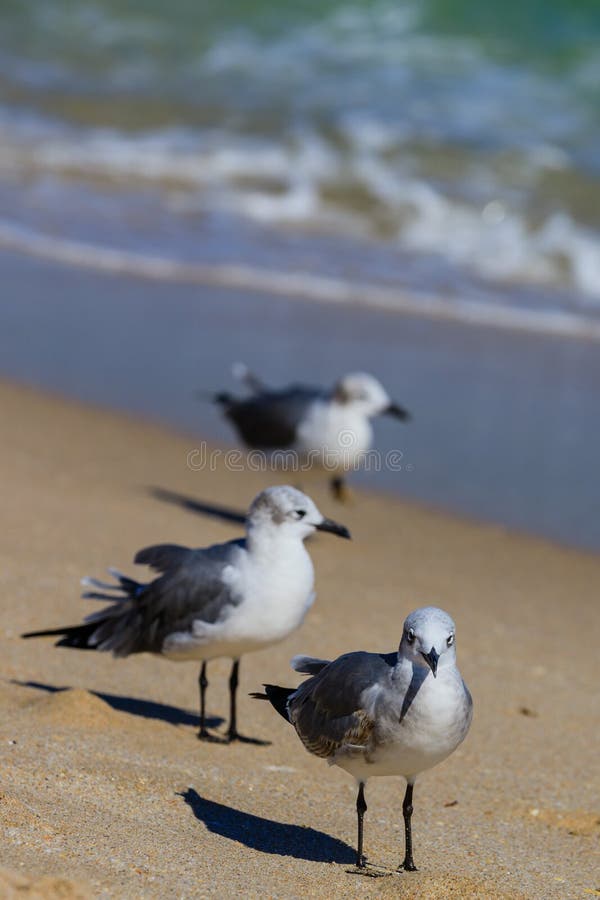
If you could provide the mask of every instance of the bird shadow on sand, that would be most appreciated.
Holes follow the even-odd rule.
[[[200,796],[194,789],[190,788],[186,792],[177,793],[191,809],[196,819],[204,823],[208,830],[250,848],[264,853],[290,857],[315,862],[353,863],[356,852],[344,842],[315,829],[276,821],[251,814]]]
[[[170,490],[150,485],[147,489],[151,496],[158,500],[176,505],[188,511],[237,525],[244,525],[246,521],[246,513],[235,509],[210,502],[193,498]]]
[[[199,726],[199,717],[183,709],[173,706],[152,701],[94,691],[88,691],[92,694],[105,702],[115,710],[142,717],[161,721],[176,725],[182,725]],[[11,683],[24,687],[32,688],[50,693],[54,693],[69,690],[69,686],[59,686],[32,681],[21,681],[12,679]],[[206,727],[213,728],[223,724],[224,719],[216,716],[206,718]]]

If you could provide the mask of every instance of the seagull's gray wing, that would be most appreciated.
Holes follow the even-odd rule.
[[[332,661],[300,655],[296,655],[290,662],[292,669],[302,674],[312,675],[316,675],[324,668],[329,665]]]
[[[248,398],[238,399],[228,395],[221,395],[220,401],[224,408],[225,414],[235,425],[246,445],[253,448],[268,449],[284,449],[293,445],[296,439],[298,426],[315,400],[328,396],[321,389],[300,385],[293,385],[285,389],[277,391],[264,391]]]
[[[147,585],[140,585],[126,578],[127,585],[122,588],[126,595],[122,598],[106,597],[117,602],[87,617],[85,626],[88,630],[87,645],[100,650],[109,650],[119,657],[140,652],[160,653],[168,635],[189,631],[194,621],[214,623],[224,619],[243,599],[223,577],[224,571],[233,561],[245,541],[239,540],[207,548],[192,550],[177,546],[173,552],[172,545],[164,545],[142,551],[142,556],[153,566],[164,570],[163,574]]]
[[[330,758],[343,745],[365,746],[375,726],[375,722],[366,710],[366,692],[378,685],[388,686],[397,660],[397,654],[376,654],[361,652],[347,653],[325,666],[318,674],[301,684],[288,701],[289,718],[306,748],[317,756]]]
[[[164,573],[183,564],[191,551],[189,548],[180,545],[170,544],[162,544],[148,547],[137,552],[134,559],[134,564],[146,565],[155,571],[160,573]]]

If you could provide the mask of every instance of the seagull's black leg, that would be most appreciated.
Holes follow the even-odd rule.
[[[411,818],[413,810],[412,802],[413,792],[413,784],[408,781],[403,804],[403,814],[405,826],[405,855],[403,863],[398,868],[407,871],[418,871],[413,861],[412,848]]]
[[[206,675],[207,667],[207,662],[203,661],[198,679],[200,694],[200,726],[198,734],[198,739],[218,743],[222,743],[223,739],[209,733],[206,727],[206,689],[209,683]]]
[[[234,659],[229,680],[230,698],[230,719],[228,733],[227,737],[229,742],[239,739],[239,735],[237,731],[237,719],[236,694],[239,682],[239,659]]]
[[[200,726],[198,734],[198,739],[210,739],[211,736],[207,730],[205,724],[206,705],[205,703],[206,689],[208,686],[208,681],[206,673],[207,667],[207,662],[203,660],[198,680],[200,696]]]
[[[230,721],[226,740],[229,744],[234,741],[251,744],[259,746],[267,746],[271,742],[241,735],[237,730],[237,713],[236,694],[239,681],[239,659],[234,659],[229,681],[230,695]]]
[[[331,479],[330,484],[332,492],[335,498],[336,499],[343,502],[344,498],[345,490],[344,478],[340,476],[336,476]]]
[[[330,484],[334,498],[340,502],[347,503],[352,501],[352,493],[343,476],[336,476],[331,479]]]
[[[356,864],[357,868],[366,868],[366,860],[363,854],[363,825],[364,815],[367,810],[367,806],[364,795],[365,782],[360,782],[359,787],[356,804],[358,824],[358,830],[357,849]]]

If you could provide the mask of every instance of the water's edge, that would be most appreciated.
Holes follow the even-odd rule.
[[[584,549],[600,551],[600,484],[597,478],[597,461],[600,457],[600,427],[597,414],[597,386],[600,381],[600,355],[595,342],[470,325],[355,306],[309,303],[261,292],[103,273],[2,251],[0,257],[3,290],[0,300],[0,375],[53,390],[76,399],[142,416],[224,445],[234,443],[233,433],[211,404],[198,402],[197,392],[231,388],[230,363],[241,359],[273,386],[301,380],[330,385],[344,371],[371,370],[415,417],[407,427],[385,420],[376,423],[377,446],[383,455],[400,452],[401,469],[372,471],[359,477],[362,484],[436,507],[541,535]],[[169,473],[157,473],[157,483],[169,486]]]
[[[600,341],[600,320],[559,310],[536,310],[469,300],[452,299],[364,282],[360,283],[302,272],[281,272],[245,265],[189,262],[172,258],[144,254],[52,236],[23,228],[0,218],[0,248],[28,254],[46,260],[115,275],[126,275],[153,280],[178,282],[260,292],[292,299],[303,299],[322,303],[347,304],[379,308],[394,312],[481,326],[532,333],[567,336],[592,341]]]

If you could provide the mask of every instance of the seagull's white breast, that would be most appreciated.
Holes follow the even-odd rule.
[[[238,605],[229,605],[222,619],[213,624],[197,618],[189,631],[171,636],[162,653],[176,660],[202,659],[207,660],[219,657],[237,658],[245,653],[260,649],[283,639],[301,624],[314,599],[314,572],[312,562],[301,540],[268,541],[252,550],[241,550],[235,565],[226,566],[222,577],[239,600]]]
[[[301,624],[314,598],[314,571],[311,559],[301,540],[274,541],[266,552],[248,553],[241,574],[245,599],[238,609],[224,624],[230,634],[262,645],[281,640]]]
[[[457,668],[452,666],[438,670],[438,678],[429,674],[420,687],[405,715],[401,720],[402,701],[406,691],[400,692],[396,702],[390,703],[389,695],[381,699],[385,708],[378,713],[376,706],[372,712],[377,724],[368,746],[360,751],[352,748],[342,749],[332,761],[356,777],[363,780],[376,775],[399,775],[411,777],[440,763],[456,749],[468,733],[472,712],[470,698]]]
[[[330,469],[351,469],[358,466],[363,455],[370,448],[372,441],[372,428],[367,416],[350,404],[344,404],[320,400],[312,404],[298,428],[295,449],[300,453],[312,455],[315,463]]]

